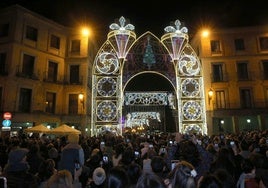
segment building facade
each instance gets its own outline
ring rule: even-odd
[[[90,115],[86,106],[88,106],[87,102],[90,97],[90,77],[88,76],[90,71],[89,38],[81,34],[81,28],[70,29],[43,17],[20,6],[16,5],[2,10],[0,14],[0,109],[3,114],[7,112],[11,113],[11,132],[15,133],[26,128],[39,124],[44,124],[53,128],[61,124],[67,124],[79,129],[84,133],[89,129],[88,120]]]
[[[0,111],[3,116],[1,135],[10,130],[12,134],[17,134],[20,130],[40,124],[54,128],[62,124],[67,124],[80,130],[84,134],[90,135],[95,133],[91,125],[95,123],[95,119],[103,116],[97,115],[97,107],[101,104],[100,99],[106,98],[96,92],[92,97],[92,88],[97,87],[101,79],[106,85],[106,78],[101,78],[99,73],[94,76],[94,61],[97,61],[96,48],[89,36],[81,35],[81,28],[68,28],[22,7],[17,5],[1,10],[0,15]],[[247,130],[268,129],[268,117],[267,113],[268,101],[268,26],[262,26],[213,30],[205,38],[198,33],[188,40],[197,54],[202,66],[202,79],[205,93],[199,96],[204,101],[206,114],[207,130],[208,135],[224,132],[237,132]],[[151,33],[145,33],[139,40],[143,38],[147,40],[147,35],[159,42],[161,41]],[[7,119],[3,118],[6,111],[12,116]],[[102,126],[106,123],[100,122],[96,126]],[[111,95],[111,101],[118,96]],[[100,49],[105,48],[104,44]],[[91,108],[95,105],[96,109]]]
[[[204,35],[203,31],[198,32],[191,41],[193,47],[195,48],[202,63],[205,89],[207,96],[207,117],[209,134],[217,134],[221,132],[237,132],[249,130],[263,130],[268,128],[267,102],[268,98],[268,26],[256,26],[252,27],[248,27],[224,29],[218,29],[210,30],[208,35]]]

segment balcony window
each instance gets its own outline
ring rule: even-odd
[[[78,114],[78,94],[70,94],[69,97],[69,114]]]
[[[241,51],[245,50],[244,39],[238,38],[240,39],[236,39],[234,40],[235,48],[236,51]]]
[[[71,65],[70,68],[70,84],[79,84],[80,80],[79,82],[79,65]]]
[[[213,82],[220,82],[224,81],[223,76],[223,65],[222,63],[218,63],[216,64],[212,64],[212,68],[213,74],[212,72],[213,76]]]
[[[248,63],[246,62],[238,62],[237,65],[237,72],[238,80],[247,80],[249,79],[248,70]]]
[[[27,26],[26,29],[26,38],[33,41],[37,41],[38,35],[38,30],[35,28],[31,26]]]
[[[5,53],[0,53],[0,75],[6,75],[7,73],[7,69],[6,71],[7,67],[6,62],[6,58],[7,54]]]
[[[0,87],[0,110],[3,111],[3,87]]]
[[[268,50],[268,37],[260,37],[259,40],[260,50],[264,51]]]
[[[55,106],[56,100],[56,93],[51,92],[47,92],[46,95],[46,110],[44,110],[48,113],[52,113],[54,114],[55,112],[55,108],[56,104]]]
[[[226,108],[225,94],[224,90],[219,90],[215,92],[216,102],[216,108],[218,109],[222,109]]]
[[[240,104],[241,108],[245,109],[246,108],[252,108],[252,103],[251,94],[251,90],[249,89],[240,89]]]
[[[32,91],[31,89],[23,88],[21,88],[20,91],[19,98],[19,102],[18,111],[20,112],[24,112],[29,113],[31,109],[31,105]]]
[[[59,37],[55,35],[51,35],[50,42],[50,47],[57,49],[60,49],[60,37]]]
[[[9,24],[7,23],[3,24],[0,24],[0,37],[7,37],[9,32]]]
[[[24,54],[23,57],[23,61],[22,72],[23,76],[30,77],[32,77],[34,72],[34,67],[35,57],[30,55]]]
[[[211,48],[211,52],[214,53],[221,53],[222,50],[221,49],[220,41],[218,40],[211,40],[210,42]]]
[[[50,61],[49,60],[48,70],[47,81],[54,82],[58,81],[57,80],[58,68],[58,64],[54,62]]]
[[[262,60],[263,72],[263,79],[268,80],[268,60],[264,60],[263,62]]]
[[[72,40],[71,45],[71,52],[75,53],[79,53],[80,51],[80,40]]]

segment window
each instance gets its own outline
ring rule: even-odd
[[[46,94],[46,107],[45,111],[49,113],[53,113],[54,115],[55,111],[56,95],[56,93],[48,92]]]
[[[251,108],[252,106],[251,94],[251,90],[249,89],[240,89],[240,104],[241,108]]]
[[[33,56],[29,56],[31,55],[24,54],[23,58],[23,62],[22,73],[23,75],[28,77],[32,77],[34,72],[34,65],[35,57]]]
[[[214,64],[212,65],[213,77],[213,82],[220,82],[224,81],[223,76],[223,64],[221,63],[216,63],[218,64]]]
[[[0,111],[3,111],[3,89],[4,88],[0,87]]]
[[[268,107],[268,88],[266,88],[266,107]]]
[[[69,114],[78,114],[78,94],[70,94],[69,97]]]
[[[226,108],[225,93],[223,90],[220,90],[215,92],[216,98],[216,108],[218,109],[222,109]]]
[[[247,80],[249,79],[248,74],[248,69],[247,67],[248,63],[246,62],[238,62],[237,65],[237,72],[238,80]]]
[[[72,40],[71,47],[71,52],[80,52],[80,40]]]
[[[7,37],[9,32],[9,24],[8,23],[6,24],[0,24],[0,37]]]
[[[53,35],[51,35],[50,42],[50,47],[58,49],[60,49],[60,37]]]
[[[221,53],[221,50],[220,41],[216,40],[212,40],[210,41],[211,47],[211,52],[214,53]]]
[[[237,51],[241,51],[245,50],[244,41],[243,39],[239,38],[240,39],[236,39],[234,40],[235,46],[235,50]]]
[[[79,65],[71,65],[70,68],[70,83],[73,84],[79,84]]]
[[[264,60],[263,62],[262,60],[263,72],[263,79],[268,80],[268,60]]]
[[[263,50],[268,50],[268,37],[260,37],[259,39],[260,49]]]
[[[31,26],[27,26],[26,29],[26,38],[33,41],[37,41],[38,34],[38,30],[35,28]]]
[[[54,82],[58,81],[57,80],[58,64],[54,62],[50,61],[49,60],[48,70],[48,74],[47,81]]]
[[[30,89],[25,88],[21,88],[20,90],[19,103],[19,107],[18,111],[21,112],[30,112],[31,108],[31,104],[32,90]]]
[[[7,70],[6,62],[6,58],[7,54],[5,53],[0,53],[0,75],[7,75],[7,71],[6,68]]]

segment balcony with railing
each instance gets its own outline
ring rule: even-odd
[[[45,82],[59,84],[63,84],[64,82],[64,76],[60,75],[50,76],[47,71],[45,73],[44,71],[43,81]]]
[[[39,79],[39,74],[32,73],[28,72],[17,71],[16,74],[17,77],[25,78],[35,80],[39,80],[40,78]]]
[[[228,82],[229,80],[229,74],[227,73],[225,73],[220,75],[212,74],[211,75],[211,81],[214,82]]]
[[[77,77],[73,77],[65,76],[64,79],[64,84],[67,85],[83,85],[84,81],[84,77],[83,76]]]

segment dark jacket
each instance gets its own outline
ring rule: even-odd
[[[16,172],[4,172],[3,176],[7,178],[7,182],[8,188],[38,188],[38,181],[37,177],[30,173],[26,171],[18,171]]]
[[[72,175],[74,175],[74,171],[76,167],[76,164],[78,164],[82,167],[84,164],[84,155],[82,147],[78,144],[67,144],[63,149],[61,153],[60,162],[59,160],[58,166],[58,170],[62,170],[65,169],[71,172]]]

